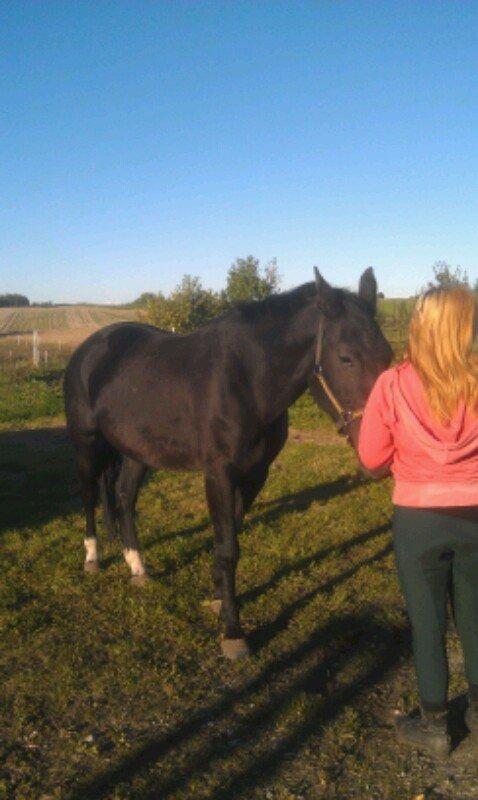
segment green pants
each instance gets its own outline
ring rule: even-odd
[[[420,699],[423,709],[431,711],[441,710],[447,705],[448,669],[445,642],[447,624],[447,598],[450,591],[455,622],[464,652],[466,676],[473,696],[478,692],[478,509],[423,509],[395,506],[393,526],[395,551],[399,577],[412,627],[414,656]]]

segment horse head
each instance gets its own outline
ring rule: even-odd
[[[366,269],[360,278],[358,292],[354,293],[330,286],[315,267],[318,314],[318,322],[314,368],[314,373],[309,383],[311,391],[318,404],[333,417],[340,432],[346,434],[353,446],[357,448],[361,413],[375,381],[380,373],[389,366],[392,358],[392,349],[382,333],[376,319],[377,303],[377,284],[372,268]]]

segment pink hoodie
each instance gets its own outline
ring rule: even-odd
[[[411,363],[406,361],[381,374],[375,383],[365,408],[361,424],[358,451],[363,465],[372,471],[389,465],[395,480],[393,501],[396,505],[420,507],[478,506],[478,418],[462,404],[449,424],[444,426],[431,415],[421,380]]]

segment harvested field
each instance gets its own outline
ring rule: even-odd
[[[32,333],[35,329],[44,334],[61,331],[68,336],[71,332],[83,329],[93,330],[118,321],[135,319],[137,314],[136,310],[111,306],[61,306],[50,308],[0,308],[0,336]]]
[[[38,341],[41,363],[63,367],[71,352],[85,339],[95,331],[112,323],[124,321],[131,321],[138,318],[138,310],[111,306],[62,306],[51,308],[0,308],[0,369],[8,369],[24,366],[32,363],[32,332],[36,329],[39,333]]]

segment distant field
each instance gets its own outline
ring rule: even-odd
[[[51,308],[0,308],[0,369],[19,368],[32,363],[32,332],[36,329],[39,333],[39,344],[41,363],[62,368],[73,350],[93,332],[112,323],[138,319],[138,310],[111,306],[95,306],[79,305],[77,306],[62,306]]]
[[[0,308],[0,335],[13,335],[29,333],[36,329],[41,333],[53,331],[68,331],[86,328],[102,327],[117,321],[136,319],[137,311],[132,309],[110,306],[80,306],[61,306],[50,308]]]

